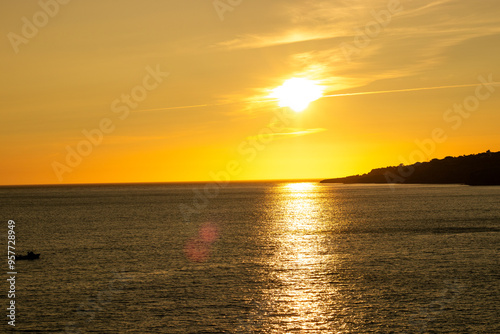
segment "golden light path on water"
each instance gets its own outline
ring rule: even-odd
[[[277,249],[271,262],[280,288],[275,291],[271,291],[268,297],[271,301],[273,310],[280,315],[280,324],[276,324],[276,328],[284,332],[310,330],[331,330],[331,319],[328,319],[331,312],[332,302],[332,297],[335,293],[334,288],[325,280],[327,268],[334,260],[334,255],[324,249],[324,231],[326,227],[320,218],[322,209],[317,189],[319,185],[312,183],[295,183],[281,186],[274,195],[278,197],[275,203],[277,210],[274,214],[275,230],[279,231],[276,237]]]

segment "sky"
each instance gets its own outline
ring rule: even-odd
[[[500,3],[496,0],[463,1],[455,0],[287,1],[239,0],[202,1],[180,0],[145,0],[141,1],[75,0],[6,1],[0,3],[1,62],[0,101],[0,185],[35,184],[210,181],[225,180],[318,179],[366,173],[374,168],[487,151],[500,151],[500,84],[500,17]],[[269,94],[290,78],[302,78],[313,81],[323,88],[324,95],[299,114],[278,104]]]

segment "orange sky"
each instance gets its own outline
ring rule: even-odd
[[[43,0],[37,1],[5,1],[0,4],[1,49],[1,141],[0,184],[201,181],[214,179],[211,175],[229,173],[231,180],[328,178],[367,172],[371,169],[414,160],[500,150],[499,123],[500,85],[482,85],[481,80],[500,82],[500,5],[497,0],[473,2],[456,0],[414,1],[284,1],[150,1],[94,1]],[[292,77],[316,80],[331,95],[355,92],[395,91],[410,88],[444,87],[448,88],[327,97],[315,101],[303,112],[297,113],[279,108],[277,102],[266,98],[270,91]],[[441,129],[439,142],[433,141],[432,132]]]

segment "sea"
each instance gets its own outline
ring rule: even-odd
[[[0,332],[37,333],[500,333],[500,187],[472,187],[460,185],[345,185],[310,182],[263,182],[255,183],[85,185],[0,187],[0,205],[2,218],[3,280],[1,296],[2,313]],[[15,231],[15,254],[40,253],[40,260],[16,260],[13,270],[7,267],[7,244],[10,229]],[[8,323],[12,299],[15,303],[15,327]],[[15,298],[9,298],[10,280],[15,276]],[[16,222],[11,229],[8,221]]]

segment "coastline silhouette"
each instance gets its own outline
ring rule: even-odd
[[[491,185],[500,185],[500,152],[491,153],[489,150],[483,153],[453,157],[449,156],[443,159],[433,159],[428,162],[420,162],[410,165],[400,165],[374,169],[368,173],[339,178],[326,179],[321,181],[321,183],[341,183],[345,184],[364,183],[382,183],[423,184],[462,184],[474,186]]]

